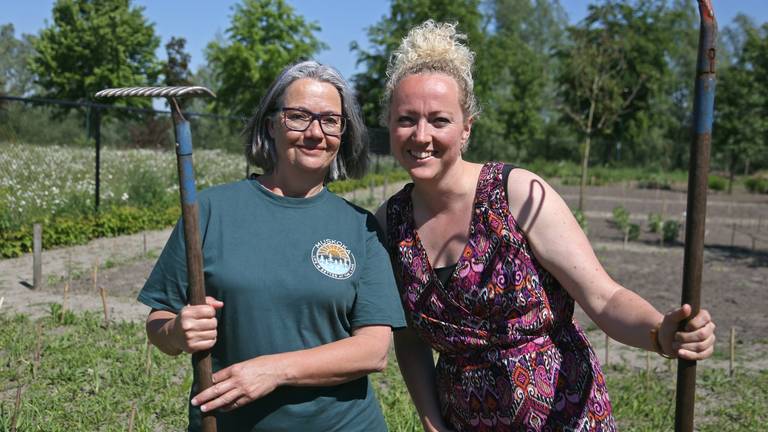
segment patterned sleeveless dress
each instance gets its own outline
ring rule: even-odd
[[[483,166],[478,181],[468,241],[447,286],[440,282],[429,262],[414,225],[411,195],[413,184],[408,184],[388,201],[387,212],[389,248],[398,280],[403,306],[414,330],[440,354],[436,369],[437,391],[443,418],[458,431],[615,431],[616,427],[603,375],[597,357],[582,331],[573,320],[574,301],[555,279],[536,260],[523,233],[510,213],[502,180],[502,163],[488,163]]]

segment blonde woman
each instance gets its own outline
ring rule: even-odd
[[[600,364],[582,329],[573,321],[574,302],[578,302],[592,320],[615,340],[667,356],[700,360],[712,355],[715,327],[706,309],[692,319],[684,332],[676,332],[677,324],[692,313],[688,304],[664,315],[639,296],[612,280],[598,261],[588,241],[561,197],[537,174],[497,162],[478,164],[462,160],[479,109],[473,92],[472,72],[473,57],[454,25],[428,21],[410,31],[390,60],[382,118],[389,128],[392,153],[414,181],[390,198],[377,212],[380,223],[387,228],[388,244],[409,327],[394,333],[397,359],[425,430],[487,431],[528,430],[614,431],[616,427]],[[431,348],[441,353],[436,366],[433,362]]]

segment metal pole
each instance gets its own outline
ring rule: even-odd
[[[686,219],[686,229],[683,277],[682,304],[691,304],[693,317],[700,311],[700,297],[706,212],[707,188],[716,78],[715,73],[715,57],[716,23],[711,0],[699,0],[699,9],[701,20],[694,105],[694,129],[690,150],[689,173]],[[696,370],[696,362],[678,359],[675,427],[676,432],[693,432]],[[684,329],[687,320],[680,323],[679,329]]]
[[[100,204],[100,161],[101,157],[100,122],[100,109],[97,107],[91,107],[89,114],[91,117],[90,125],[92,129],[92,136],[95,141],[95,181],[94,204],[95,213],[98,213]]]
[[[175,128],[177,163],[180,186],[180,196],[184,229],[187,265],[189,284],[189,302],[193,305],[205,305],[205,293],[203,273],[203,263],[199,227],[199,216],[192,156],[192,144],[190,124],[183,116],[175,98],[171,97],[169,100],[171,107]],[[212,364],[210,351],[195,352],[192,356],[195,380],[200,385],[200,392],[212,386]],[[202,414],[202,430],[206,432],[216,432],[216,418],[211,412]]]

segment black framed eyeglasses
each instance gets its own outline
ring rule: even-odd
[[[293,131],[302,132],[307,130],[313,121],[317,120],[323,133],[327,135],[338,136],[342,135],[346,128],[346,118],[342,115],[338,114],[314,113],[305,109],[286,107],[281,109],[284,126]]]

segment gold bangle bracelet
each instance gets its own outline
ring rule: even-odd
[[[650,335],[651,341],[654,351],[663,357],[669,359],[673,359],[677,357],[669,355],[664,352],[661,344],[659,338],[660,328],[663,322],[660,322],[650,330]]]

